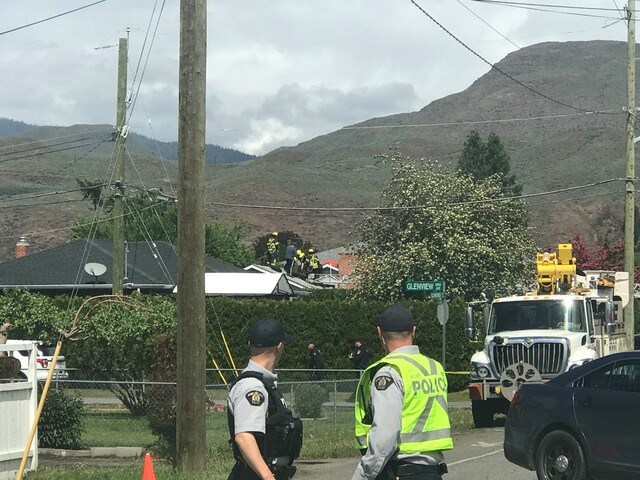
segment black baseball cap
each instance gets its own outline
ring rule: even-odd
[[[281,324],[275,319],[270,317],[266,317],[253,323],[249,329],[249,345],[255,347],[270,347],[275,346],[281,342],[285,343],[290,341],[294,338],[285,331]]]
[[[307,343],[309,345],[313,344],[314,345],[318,344],[317,343],[314,339],[310,339]]]
[[[415,321],[411,312],[408,308],[400,304],[392,304],[384,309],[380,314],[377,321],[372,322],[376,325],[379,326],[382,331],[389,332],[402,332],[411,331],[415,325]]]

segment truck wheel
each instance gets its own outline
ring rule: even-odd
[[[489,427],[493,426],[493,421],[494,411],[491,404],[487,401],[477,400],[472,400],[472,413],[474,424],[476,428],[482,428]]]
[[[585,480],[587,477],[587,469],[584,454],[580,445],[574,437],[566,431],[561,430],[557,430],[549,433],[543,438],[535,453],[535,465],[538,480]]]

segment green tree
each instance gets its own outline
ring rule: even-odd
[[[495,175],[478,181],[467,175],[450,175],[436,161],[415,162],[396,153],[384,160],[392,167],[392,179],[382,194],[382,206],[398,208],[393,210],[380,210],[367,217],[359,226],[364,243],[356,267],[356,281],[359,285],[356,295],[361,298],[388,301],[402,297],[402,284],[409,279],[445,279],[448,296],[462,296],[475,299],[484,291],[489,289],[498,293],[510,293],[529,284],[533,277],[533,265],[535,250],[528,226],[528,214],[522,201],[514,200],[499,200],[503,195],[501,182]]]
[[[176,246],[177,240],[177,230],[178,218],[177,205],[172,202],[153,199],[146,193],[141,193],[135,196],[125,198],[125,238],[129,241],[145,241],[151,239],[158,241],[168,241]],[[246,224],[238,223],[228,226],[220,222],[206,224],[205,229],[205,251],[207,255],[218,258],[235,265],[243,267],[251,263],[254,257],[250,248],[245,245],[246,231]],[[108,211],[95,220],[86,218],[77,219],[71,231],[71,235],[73,239],[84,238],[113,239],[112,225],[112,211]]]
[[[303,249],[305,252],[313,246],[308,240],[303,240],[299,234],[289,230],[278,231],[278,237],[279,246],[278,257],[280,260],[284,260],[286,247],[289,241],[298,249]],[[270,233],[259,236],[252,245],[257,260],[266,262],[267,258],[267,243],[272,233]]]
[[[465,142],[464,147],[459,159],[458,166],[458,171],[463,175],[469,175],[476,181],[484,180],[492,176],[497,175],[500,179],[504,196],[516,196],[522,194],[522,185],[517,182],[515,175],[509,175],[511,169],[510,162],[510,158],[497,134],[490,133],[485,143],[478,132],[474,130],[470,132]]]
[[[243,268],[254,262],[255,258],[251,249],[244,243],[246,236],[246,225],[243,223],[237,223],[231,226],[225,224],[220,222],[206,224],[205,231],[205,252],[208,256],[219,258],[227,262]]]
[[[5,291],[0,298],[0,344],[5,343],[8,336],[12,336],[22,339],[28,339],[41,340],[47,343],[54,344],[58,339],[60,331],[69,327],[71,323],[71,314],[64,312],[58,308],[50,297],[31,293],[26,290],[18,290]]]

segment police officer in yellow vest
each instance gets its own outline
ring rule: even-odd
[[[412,344],[416,329],[412,313],[403,305],[395,304],[383,309],[376,323],[377,331],[387,356],[367,368],[362,376],[357,390],[355,408],[355,424],[356,446],[364,453],[351,480],[380,480],[393,479],[422,480],[440,480],[447,469],[442,452],[453,448],[447,406],[447,379],[441,364],[421,354],[418,347]]]

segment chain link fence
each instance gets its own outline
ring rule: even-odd
[[[128,410],[133,416],[144,416],[156,405],[166,405],[175,402],[176,388],[175,382],[155,382],[140,378],[118,378],[117,374],[102,372],[91,372],[75,369],[67,369],[68,376],[54,377],[52,388],[64,389],[67,393],[80,397],[88,408],[117,409]],[[331,370],[281,369],[276,371],[278,375],[278,385],[288,405],[296,415],[329,418],[335,422],[347,412],[351,415],[356,388],[361,372],[357,370]],[[207,404],[202,407],[212,412],[226,410],[228,389],[226,383],[232,381],[242,370],[222,369],[206,369],[206,390]]]

